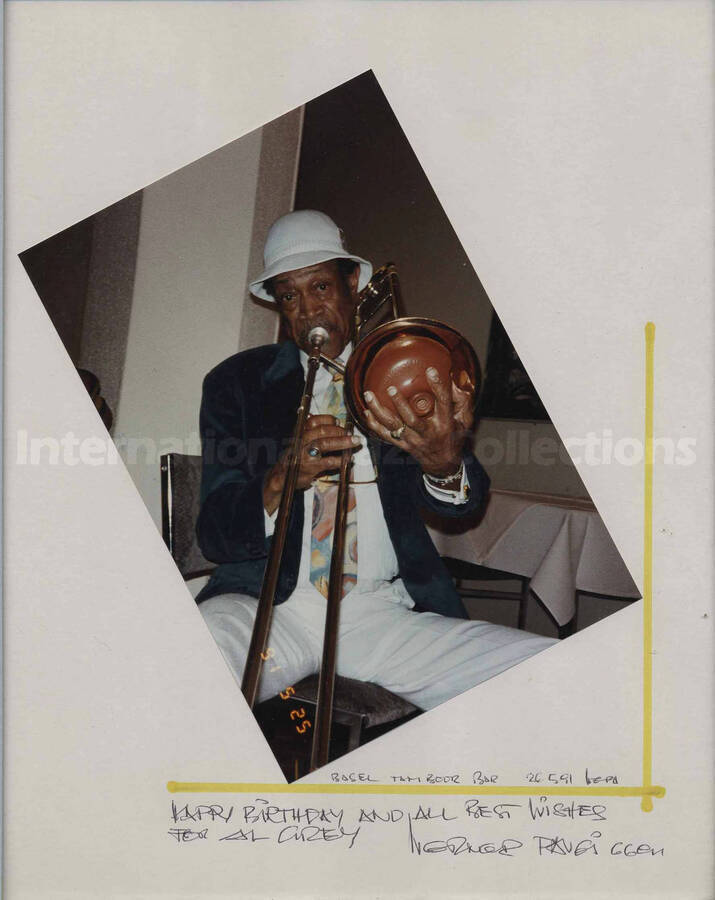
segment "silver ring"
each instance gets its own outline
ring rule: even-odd
[[[306,449],[307,454],[312,458],[315,458],[321,455],[319,448],[313,444],[310,444]]]
[[[399,428],[390,432],[391,437],[396,440],[401,440],[402,435],[406,428],[406,424],[402,424]]]

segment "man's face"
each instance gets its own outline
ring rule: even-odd
[[[279,274],[273,281],[274,290],[279,309],[293,340],[306,352],[311,351],[307,335],[313,327],[320,326],[325,328],[329,336],[322,348],[322,353],[331,358],[336,358],[348,343],[354,311],[357,302],[358,266],[344,281],[335,259],[315,265]]]

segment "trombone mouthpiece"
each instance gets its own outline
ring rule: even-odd
[[[329,338],[329,334],[326,329],[320,326],[315,326],[308,334],[308,340],[311,346],[314,347],[320,348],[325,342]]]

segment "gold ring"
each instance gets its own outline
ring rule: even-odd
[[[402,424],[399,428],[390,432],[390,436],[395,440],[400,440],[406,428],[406,424]]]

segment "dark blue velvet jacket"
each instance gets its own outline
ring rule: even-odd
[[[272,538],[265,537],[262,491],[264,476],[289,443],[304,385],[304,376],[296,344],[290,342],[259,347],[232,356],[213,369],[204,380],[200,422],[203,460],[200,513],[197,523],[198,542],[206,558],[219,564],[198,597],[197,603],[217,594],[236,592],[258,597]],[[412,457],[396,448],[371,439],[370,445],[378,470],[378,488],[387,525],[399,565],[399,574],[418,608],[453,617],[466,618],[464,607],[418,513],[421,506],[447,517],[474,514],[486,499],[490,480],[471,452],[464,456],[471,490],[465,505],[443,504],[425,490],[421,470]],[[304,511],[303,502],[294,503],[276,595],[276,604],[285,601],[295,589],[299,570]]]

